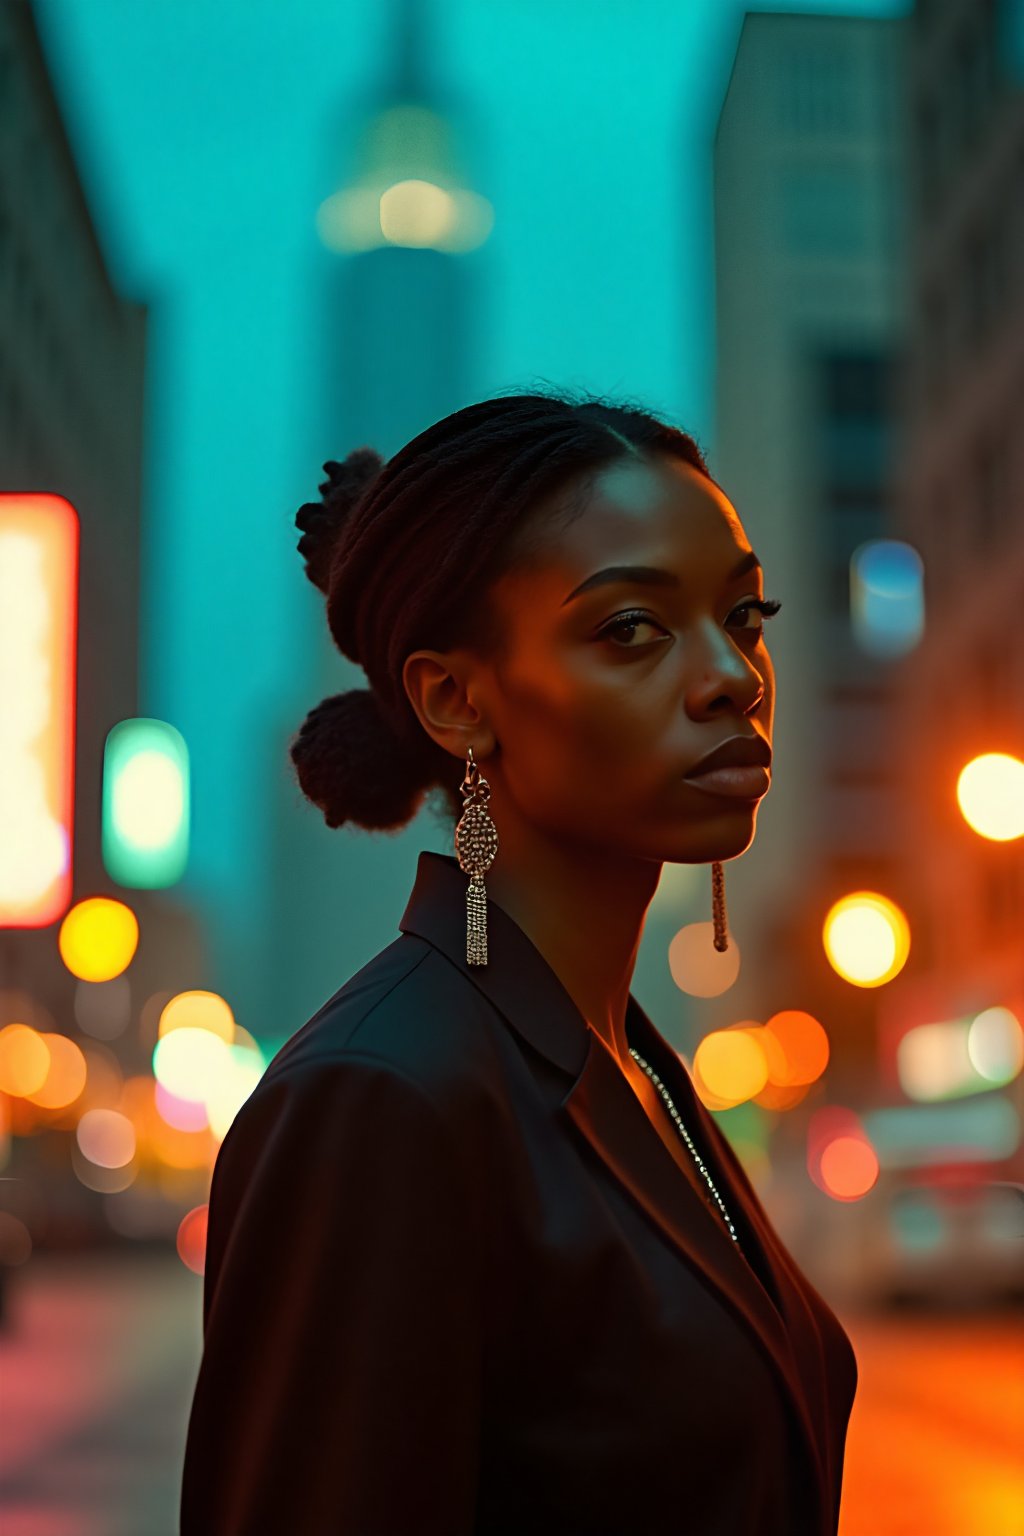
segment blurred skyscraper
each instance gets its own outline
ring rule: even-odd
[[[862,885],[881,888],[901,902],[916,886],[898,821],[899,777],[887,737],[892,666],[859,650],[850,625],[850,558],[858,544],[889,532],[900,360],[905,346],[905,23],[887,20],[747,13],[716,135],[714,175],[718,352],[716,472],[765,567],[765,591],[785,604],[767,635],[777,675],[772,791],[760,809],[756,841],[742,860],[726,865],[728,904],[745,949],[739,981],[723,998],[723,1023],[787,1008],[808,1008],[842,1044],[843,1071],[859,1058],[867,1074],[873,1064],[872,997],[837,981],[821,946],[822,919],[833,899]]]
[[[1010,1007],[1024,1021],[1024,862],[1019,839],[1002,842],[980,836],[966,824],[956,802],[960,770],[979,753],[1005,752],[1024,757],[1024,649],[1016,625],[1024,600],[1024,5],[1015,0],[931,0],[917,5],[910,28],[908,95],[914,153],[907,205],[911,218],[911,364],[908,397],[909,437],[898,509],[901,534],[921,551],[927,576],[928,640],[901,662],[896,679],[894,762],[901,779],[908,869],[914,888],[916,967],[887,988],[880,1002],[891,1032],[996,1006]]]
[[[142,942],[125,975],[104,983],[79,979],[62,963],[58,924],[0,931],[0,1029],[14,1020],[70,1037],[87,1061],[86,1096],[101,1082],[148,1069],[157,1025],[152,1002],[204,981],[203,936],[191,912],[163,890],[123,890],[104,868],[101,843],[104,746],[111,727],[138,714],[140,510],[143,453],[147,309],[115,292],[86,197],[29,0],[5,0],[0,6],[0,492],[50,493],[68,499],[79,517],[72,901],[103,894],[124,902],[138,918]],[[99,1217],[100,1193],[69,1178],[45,1135],[26,1135],[9,1165],[0,1146],[0,1165],[11,1168],[0,1185],[0,1209],[20,1215],[37,1234],[45,1232],[56,1201],[67,1224],[90,1228]],[[40,654],[39,676],[0,679],[0,737],[7,737],[2,713],[30,701],[42,720],[49,688],[38,683],[51,659]],[[1,765],[6,795],[19,780],[9,760]]]
[[[491,226],[491,205],[471,188],[463,153],[465,112],[434,101],[429,84],[430,9],[422,0],[395,0],[393,46],[382,87],[361,107],[346,105],[329,158],[346,166],[315,214],[325,254],[310,280],[321,307],[312,320],[321,334],[324,385],[322,417],[311,434],[309,499],[316,499],[321,463],[369,443],[386,458],[428,425],[475,399],[478,262],[466,258],[486,240]],[[271,1038],[287,1035],[373,953],[394,938],[415,871],[417,853],[424,846],[452,850],[427,811],[401,833],[369,835],[355,828],[327,829],[319,812],[304,800],[293,780],[286,748],[306,709],[331,694],[366,685],[363,672],[338,653],[328,633],[321,598],[310,587],[308,627],[294,654],[310,658],[297,716],[278,722],[270,749],[274,763],[266,968],[252,1016]]]
[[[104,736],[113,722],[136,711],[141,487],[146,310],[115,293],[81,184],[28,0],[11,0],[0,7],[0,461],[3,490],[49,492],[67,497],[81,519],[78,708],[76,779],[80,811],[75,831],[75,860],[81,885],[100,883],[100,777]]]

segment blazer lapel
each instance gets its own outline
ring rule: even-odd
[[[415,885],[399,927],[422,937],[446,955],[493,1004],[517,1033],[567,1074],[567,1090],[559,1108],[697,1276],[745,1328],[771,1364],[807,1441],[822,1508],[827,1503],[821,1447],[805,1393],[812,1382],[817,1396],[820,1383],[815,1326],[801,1292],[781,1258],[736,1157],[720,1151],[724,1138],[693,1090],[683,1063],[630,995],[627,1024],[629,1038],[661,1076],[711,1164],[711,1173],[733,1211],[739,1197],[743,1216],[756,1237],[782,1303],[781,1313],[713,1210],[695,1194],[669,1154],[602,1036],[588,1023],[547,961],[511,916],[488,898],[488,965],[470,967],[466,960],[465,878],[454,856],[421,851]]]

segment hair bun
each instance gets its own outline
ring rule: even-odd
[[[332,558],[340,532],[353,508],[384,466],[384,458],[373,447],[363,446],[353,450],[342,461],[328,460],[322,466],[328,478],[319,485],[322,501],[302,504],[295,517],[295,524],[303,532],[297,547],[305,562],[306,575],[323,594],[328,593]]]
[[[290,745],[290,754],[303,794],[320,809],[328,826],[335,829],[350,821],[367,829],[394,829],[405,825],[415,813],[427,786],[421,765],[402,748],[375,692],[358,688],[325,698],[310,711]]]

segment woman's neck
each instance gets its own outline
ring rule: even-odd
[[[510,833],[506,822],[496,858],[485,878],[487,893],[521,927],[556,974],[579,1009],[624,1066],[630,1065],[625,1029],[628,998],[647,909],[656,890],[663,866],[659,862],[625,859],[605,850],[589,851]]]

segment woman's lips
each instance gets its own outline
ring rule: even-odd
[[[730,766],[685,776],[686,782],[708,793],[738,798],[758,799],[766,793],[770,785],[770,774],[768,768],[761,766]]]

